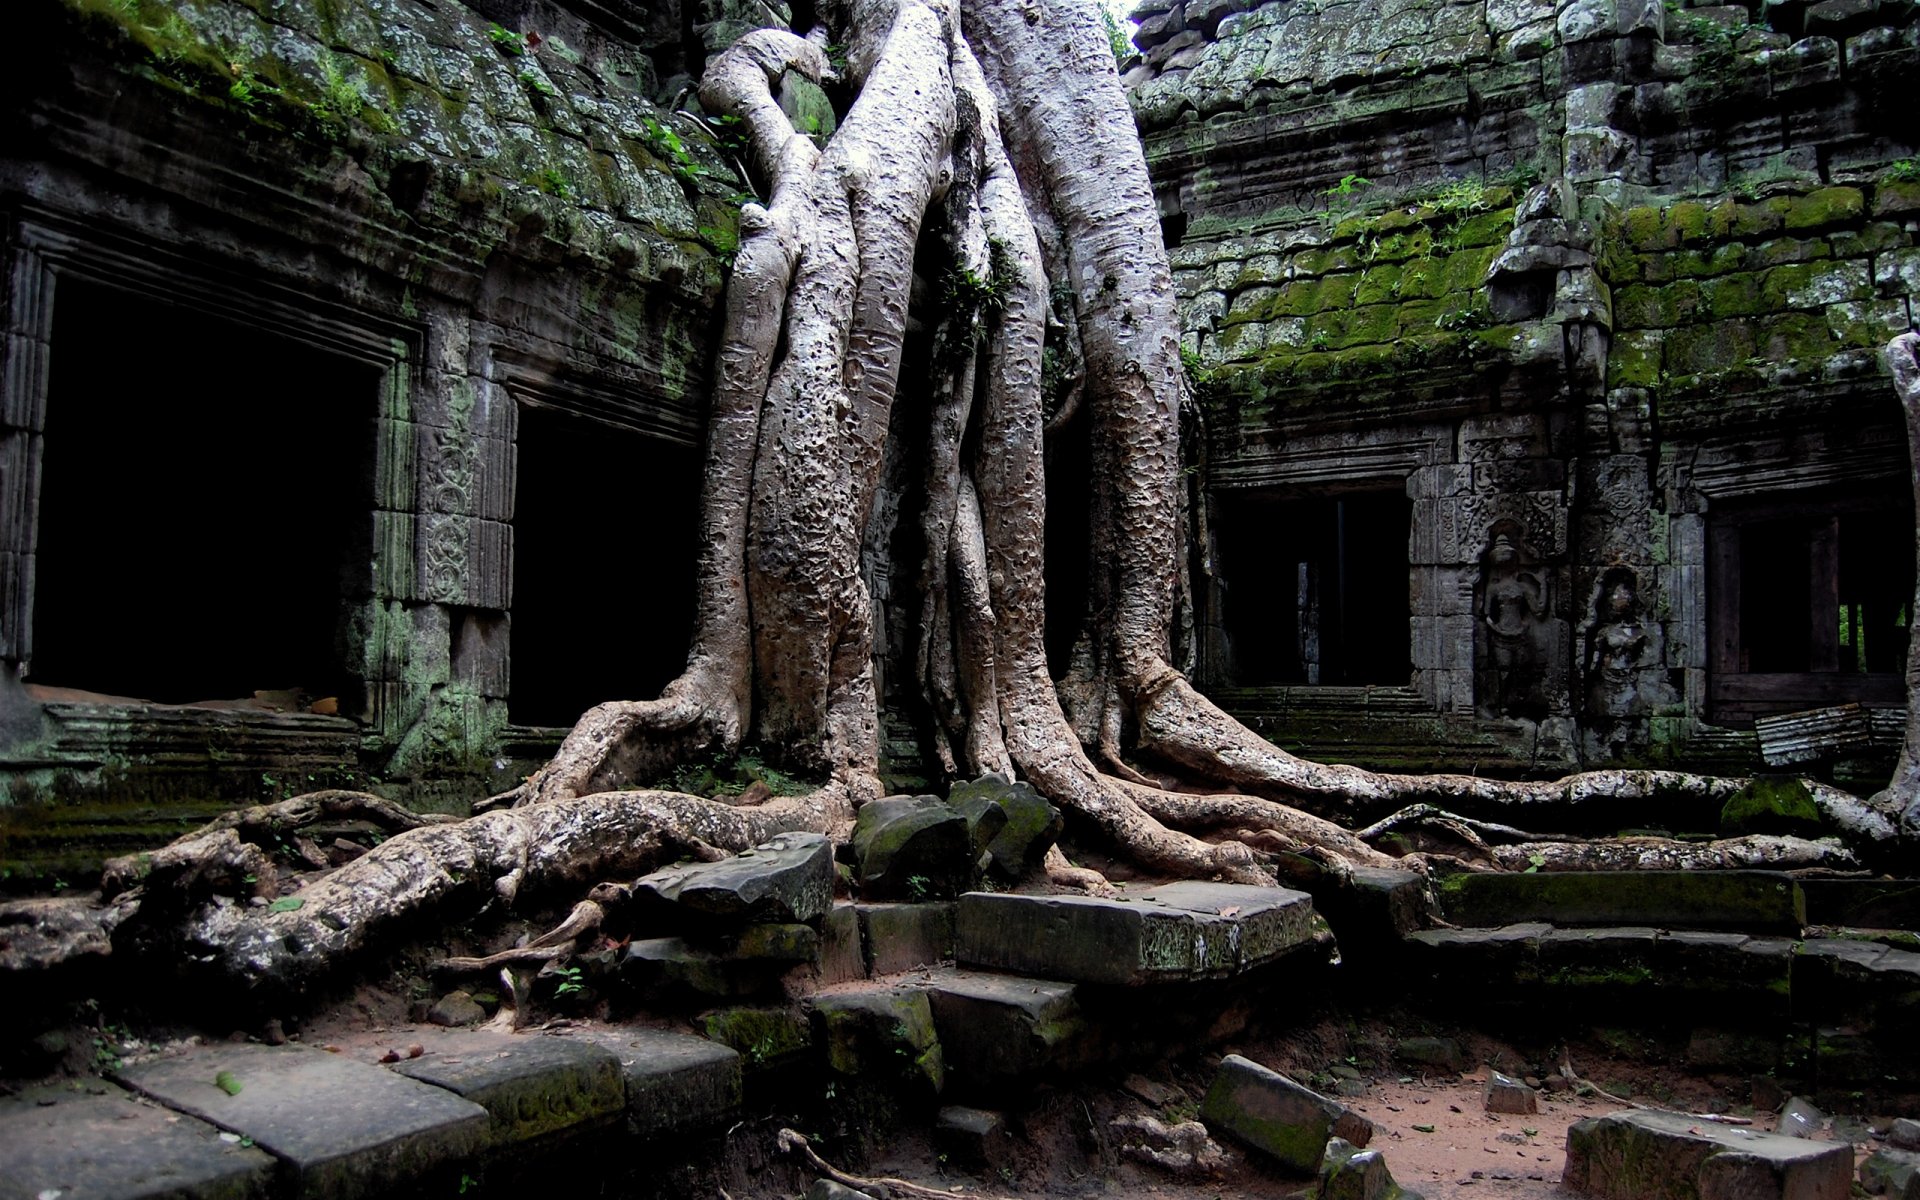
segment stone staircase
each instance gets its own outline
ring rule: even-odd
[[[1116,899],[975,892],[947,902],[805,906],[816,888],[788,880],[780,897],[753,890],[758,920],[741,929],[635,941],[598,982],[618,995],[650,1001],[644,1021],[697,1026],[708,1036],[644,1026],[574,1026],[520,1033],[423,1027],[387,1035],[411,1043],[410,1056],[376,1064],[367,1049],[233,1043],[204,1045],[119,1070],[81,1090],[46,1089],[0,1100],[0,1195],[110,1197],[343,1197],[488,1192],[590,1138],[626,1137],[617,1151],[669,1163],[712,1149],[713,1136],[749,1112],[778,1110],[794,1075],[926,1101],[974,1096],[1176,1043],[1196,1025],[1165,1018],[1169,1006],[1185,1008],[1205,1030],[1235,988],[1327,961],[1332,940],[1306,894],[1285,889],[1176,883]],[[816,847],[784,847],[808,863],[785,874],[832,868]],[[802,929],[808,938],[755,933]]]

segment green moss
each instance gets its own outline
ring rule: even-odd
[[[1860,189],[1852,187],[1830,187],[1820,189],[1795,199],[1785,216],[1784,225],[1788,230],[1808,230],[1859,219],[1865,212],[1865,195]]]
[[[812,1044],[808,1021],[802,1014],[790,1009],[738,1007],[713,1011],[701,1017],[703,1031],[709,1039],[731,1047],[743,1055],[749,1067],[758,1067],[786,1056],[805,1052]]]
[[[1707,314],[1716,319],[1755,316],[1767,311],[1767,303],[1762,294],[1762,276],[1756,273],[1747,272],[1734,274],[1706,281],[1700,286]]]
[[[1819,836],[1824,830],[1824,821],[1806,785],[1796,777],[1758,776],[1730,797],[1720,813],[1720,831],[1730,837],[1762,833]]]
[[[1910,180],[1883,180],[1874,188],[1873,211],[1875,216],[1899,216],[1920,213],[1920,181]]]
[[[1662,212],[1658,207],[1647,206],[1632,208],[1621,214],[1618,223],[1621,238],[1633,249],[1644,252],[1655,251],[1666,247],[1666,227]]]

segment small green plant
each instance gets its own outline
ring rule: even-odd
[[[529,181],[541,192],[564,199],[572,197],[573,187],[568,178],[556,167],[548,166],[533,176]]]
[[[1485,183],[1474,179],[1463,179],[1448,182],[1424,203],[1441,213],[1459,215],[1484,211],[1490,207]]]
[[[1891,163],[1882,171],[1882,180],[1890,182],[1920,182],[1920,161],[1913,158],[1906,158]]]
[[[1216,381],[1215,373],[1205,365],[1199,354],[1193,350],[1183,346],[1180,353],[1183,370],[1190,392],[1197,398],[1204,398],[1210,394]]]
[[[724,267],[731,269],[737,255],[739,247],[739,238],[737,232],[731,229],[708,226],[700,226],[697,232],[701,238],[713,247],[716,257]]]
[[[552,98],[558,94],[553,87],[542,75],[531,69],[525,69],[520,72],[518,76],[520,82],[531,91],[543,98]]]
[[[1098,9],[1108,37],[1110,48],[1116,63],[1125,63],[1134,53],[1134,48],[1129,34],[1115,14],[1103,4]]]
[[[560,980],[554,991],[555,998],[559,998],[584,994],[586,990],[586,985],[583,979],[583,969],[577,966],[557,968],[554,973]]]
[[[1367,178],[1354,174],[1346,174],[1337,183],[1325,190],[1323,194],[1336,197],[1352,197],[1363,189],[1372,186],[1372,182]]]
[[[526,53],[526,44],[524,36],[495,23],[490,25],[486,35],[497,50],[510,57],[517,57]]]
[[[919,874],[909,875],[906,882],[909,899],[914,902],[923,902],[929,898],[931,890],[931,881],[927,876]]]

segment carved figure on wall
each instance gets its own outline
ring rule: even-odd
[[[1648,706],[1639,686],[1639,674],[1651,639],[1641,617],[1637,575],[1629,568],[1614,567],[1604,573],[1596,587],[1590,617],[1583,630],[1582,676],[1585,682],[1585,713],[1590,722],[1606,726],[1644,714]]]
[[[1513,716],[1539,720],[1555,708],[1564,708],[1564,701],[1556,704],[1559,680],[1564,677],[1554,631],[1565,626],[1551,616],[1549,576],[1534,558],[1517,521],[1500,520],[1490,528],[1475,593],[1476,639],[1475,705],[1482,716]]]

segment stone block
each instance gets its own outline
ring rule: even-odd
[[[1803,1097],[1791,1096],[1786,1102],[1778,1118],[1776,1132],[1784,1136],[1808,1139],[1815,1137],[1823,1127],[1827,1119],[1821,1110]]]
[[[780,979],[796,966],[818,960],[820,937],[811,926],[796,924],[761,924],[748,926],[736,935],[696,941],[677,937],[632,940],[620,962],[622,978],[641,988],[683,988],[711,997],[742,997],[777,989]]]
[[[1082,1065],[1090,1054],[1089,1033],[1073,984],[949,970],[934,971],[926,989],[947,1067],[954,1077],[975,1088]]]
[[[484,1108],[456,1095],[368,1064],[320,1051],[294,1047],[225,1044],[120,1071],[120,1081],[171,1108],[239,1133],[283,1161],[293,1195],[318,1197],[377,1196],[473,1154],[483,1144],[491,1119]]]
[[[209,1124],[141,1101],[119,1087],[90,1083],[85,1091],[38,1087],[0,1101],[0,1162],[4,1163],[0,1194],[22,1197],[68,1196],[118,1200],[162,1196],[177,1200],[245,1200],[268,1195],[274,1178],[275,1160],[262,1150],[244,1145]]]
[[[786,832],[750,850],[718,862],[675,866],[649,874],[636,883],[635,892],[660,919],[685,927],[743,926],[752,923],[813,923],[823,919],[831,905],[834,873],[831,842],[819,834]]]
[[[1234,975],[1313,939],[1314,919],[1310,898],[1299,891],[1225,884],[1182,883],[1151,889],[1124,900],[1077,896],[1040,896],[970,893],[960,898],[956,913],[956,959],[966,964],[1085,983],[1125,985]]]
[[[1212,1132],[1223,1133],[1272,1158],[1288,1170],[1309,1175],[1319,1169],[1331,1135],[1358,1146],[1366,1146],[1374,1132],[1371,1123],[1332,1100],[1240,1055],[1226,1056],[1202,1104],[1200,1118]]]
[[[1920,888],[1905,880],[1852,879],[1806,879],[1800,885],[1805,896],[1807,922],[1812,924],[1845,926],[1857,928],[1920,930]]]
[[[1032,787],[991,773],[974,781],[955,785],[950,791],[950,802],[965,812],[987,803],[1004,813],[1005,819],[984,846],[992,870],[1004,879],[1018,881],[1038,871],[1046,854],[1064,829],[1064,816]]]
[[[627,1124],[632,1134],[642,1139],[704,1132],[735,1119],[742,1099],[742,1055],[733,1049],[693,1035],[644,1028],[573,1030],[567,1035],[611,1052],[619,1062],[625,1079]]]
[[[1536,1114],[1539,1110],[1538,1096],[1535,1090],[1524,1083],[1492,1070],[1483,1089],[1483,1107],[1488,1112],[1512,1114]]]
[[[1420,1200],[1418,1194],[1399,1187],[1393,1179],[1383,1154],[1377,1150],[1361,1150],[1342,1138],[1332,1138],[1327,1144],[1315,1194],[1316,1200]]]
[[[1545,920],[1559,926],[1683,925],[1691,929],[1797,933],[1804,922],[1804,899],[1790,875],[1760,871],[1686,872],[1682,871],[1471,873],[1447,877],[1436,888],[1444,917],[1455,925],[1494,926]]]
[[[612,1053],[591,1043],[555,1037],[527,1036],[511,1037],[478,1032],[431,1037],[424,1056],[394,1064],[391,1070],[457,1094],[485,1108],[492,1118],[486,1140],[490,1148],[514,1144],[551,1134],[597,1128],[620,1117],[627,1103],[621,1061]]]
[[[822,921],[820,954],[817,966],[819,983],[828,985],[865,978],[869,973],[863,948],[863,933],[858,912],[853,904],[837,901]]]
[[[1879,1149],[1860,1163],[1859,1170],[1860,1185],[1867,1194],[1888,1196],[1896,1200],[1920,1200],[1920,1154],[1898,1149]]]
[[[877,900],[921,900],[950,898],[971,885],[977,856],[972,849],[969,821],[954,807],[933,796],[896,796],[869,802],[860,808],[851,839],[856,882],[863,896]]]
[[[1014,1146],[1005,1118],[998,1112],[962,1106],[945,1106],[939,1110],[933,1133],[934,1149],[951,1164],[964,1170],[996,1174],[1001,1168],[1010,1164]]]
[[[1844,1200],[1850,1194],[1852,1147],[1700,1122],[1679,1114],[1637,1110],[1581,1121],[1569,1128],[1563,1185],[1572,1191],[1609,1200],[1787,1200]]]
[[[762,1070],[799,1061],[814,1048],[812,1024],[806,1013],[794,1007],[780,1006],[761,1007],[741,1006],[713,1010],[701,1016],[701,1027],[707,1037],[739,1052],[746,1070]]]
[[[923,990],[886,988],[875,986],[815,995],[809,1002],[830,1069],[845,1075],[865,1077],[871,1081],[939,1092],[945,1083],[945,1064],[927,993]]]
[[[1453,1038],[1419,1036],[1399,1040],[1391,1052],[1396,1062],[1406,1068],[1437,1071],[1456,1076],[1466,1068],[1466,1061],[1462,1049]]]
[[[1896,1118],[1891,1124],[1887,1134],[1887,1142],[1892,1148],[1910,1151],[1920,1151],[1920,1122],[1910,1118]]]
[[[872,975],[884,975],[938,964],[953,957],[955,905],[950,903],[920,904],[863,904],[856,906]]]

